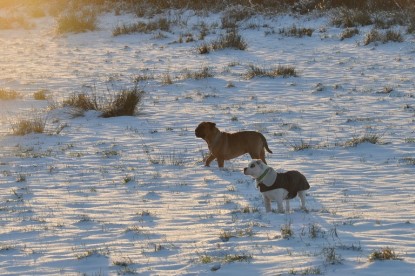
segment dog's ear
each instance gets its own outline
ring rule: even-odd
[[[216,123],[211,122],[207,122],[208,126],[211,128],[212,128],[216,127]]]
[[[263,169],[263,162],[262,161],[258,159],[256,162],[257,165],[262,169]]]

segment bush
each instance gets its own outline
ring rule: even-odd
[[[386,43],[391,41],[394,42],[402,42],[404,41],[404,37],[401,33],[397,31],[389,30],[384,33],[379,32],[377,29],[372,29],[366,36],[364,40],[364,45],[367,45],[373,42],[379,42]]]
[[[39,117],[38,118],[30,119],[23,119],[12,125],[12,131],[14,135],[18,135],[21,136],[26,135],[30,133],[43,133],[45,129],[46,122],[47,121]]]
[[[247,44],[240,34],[239,35],[235,29],[225,34],[227,35],[221,35],[217,40],[213,41],[209,44],[205,43],[203,43],[197,47],[197,51],[201,54],[206,54],[214,50],[220,50],[228,48],[231,48],[239,50],[244,50],[247,48]]]
[[[244,50],[247,48],[247,44],[240,34],[234,29],[229,32],[225,35],[220,37],[218,40],[214,41],[211,45],[212,50],[219,50],[227,48],[231,48],[239,50]]]
[[[97,100],[96,95],[91,95],[83,93],[79,94],[75,94],[73,95],[68,99],[63,101],[63,106],[67,106],[77,108],[84,111],[93,110],[99,110],[98,104]]]
[[[3,89],[0,88],[0,100],[13,100],[21,98],[21,94],[13,90],[9,90]]]
[[[87,11],[79,12],[75,11],[71,11],[60,16],[57,20],[57,34],[71,33],[69,32],[77,33],[96,30],[97,26],[97,18],[96,14],[92,11]]]
[[[358,34],[359,34],[359,30],[356,28],[348,28],[344,30],[340,36],[340,40],[344,40],[345,39],[350,38]]]
[[[113,101],[108,103],[105,108],[102,109],[103,112],[102,117],[106,118],[110,117],[123,116],[131,116],[135,115],[137,106],[141,103],[143,92],[144,91],[138,90],[136,86],[134,89],[121,91],[118,95],[116,95]]]
[[[82,111],[94,110],[102,112],[102,117],[106,118],[110,117],[123,116],[132,116],[135,114],[137,107],[141,102],[144,92],[140,90],[136,87],[129,90],[122,90],[112,98],[108,98],[98,99],[96,95],[92,93],[92,95],[83,93],[79,94],[75,94],[68,99],[63,102],[63,106],[67,106],[77,108]]]
[[[46,100],[47,98],[47,93],[48,91],[44,89],[37,91],[33,94],[34,99],[37,100]]]
[[[402,260],[402,259],[398,257],[394,250],[388,247],[377,250],[376,250],[371,253],[369,257],[369,261],[382,260],[380,261],[387,260]]]
[[[353,9],[341,8],[334,14],[331,20],[332,24],[338,27],[343,27],[347,28],[361,26],[371,25],[373,22],[370,15],[368,11],[364,9],[362,10]]]

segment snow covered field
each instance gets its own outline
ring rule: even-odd
[[[412,275],[415,271],[415,41],[413,35],[405,35],[405,42],[363,45],[364,36],[372,27],[361,27],[359,35],[340,41],[339,37],[343,30],[332,26],[328,17],[255,17],[243,23],[239,32],[248,44],[246,51],[227,49],[201,55],[196,50],[201,41],[178,43],[180,35],[191,34],[197,38],[201,21],[211,27],[205,41],[212,41],[224,32],[220,26],[220,15],[200,16],[187,12],[170,16],[185,23],[169,32],[112,36],[112,29],[119,24],[136,22],[135,16],[104,14],[99,19],[99,31],[57,36],[54,32],[55,22],[51,16],[33,20],[36,28],[0,30],[0,88],[19,91],[23,99],[0,101],[0,275],[195,275],[204,274],[227,275],[262,275],[313,274],[336,275]],[[208,169],[201,161],[208,151],[205,142],[194,135],[194,129],[201,121],[214,121],[222,131],[257,130],[264,134],[273,153],[266,156],[269,165],[277,169],[296,169],[305,174],[311,185],[307,198],[308,212],[299,211],[299,199],[292,201],[293,211],[287,214],[265,213],[261,196],[252,179],[241,172],[250,160],[247,155],[225,162],[225,169],[219,170],[215,161]],[[139,83],[146,93],[138,116],[103,119],[93,110],[79,117],[66,108],[49,109],[50,102],[33,100],[33,93],[42,89],[49,91],[54,101],[61,101],[74,93],[110,93],[133,85],[133,79],[147,78]],[[46,119],[46,133],[13,137],[11,126],[17,119],[39,116]],[[299,76],[290,78],[244,77],[251,64],[265,69],[280,65],[295,67]],[[315,29],[311,37],[286,37],[278,31],[293,25]],[[397,256],[397,260],[369,261],[371,254],[390,248]],[[209,67],[213,77],[198,79],[186,78],[186,72],[197,72]],[[378,139],[375,144],[359,141],[369,137]],[[172,85],[162,80],[170,76]]]

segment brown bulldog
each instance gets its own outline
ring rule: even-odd
[[[212,161],[216,158],[220,168],[224,167],[224,160],[229,160],[247,153],[254,159],[261,159],[266,165],[265,156],[265,152],[264,147],[269,153],[273,153],[268,147],[267,141],[261,133],[254,131],[244,131],[233,133],[222,132],[217,128],[215,123],[209,122],[201,122],[195,130],[196,137],[202,138],[207,142],[210,154],[205,161],[205,166],[209,166]]]

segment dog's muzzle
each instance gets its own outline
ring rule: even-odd
[[[199,138],[203,138],[204,137],[203,133],[199,132],[201,131],[197,129],[195,131],[195,136]]]

